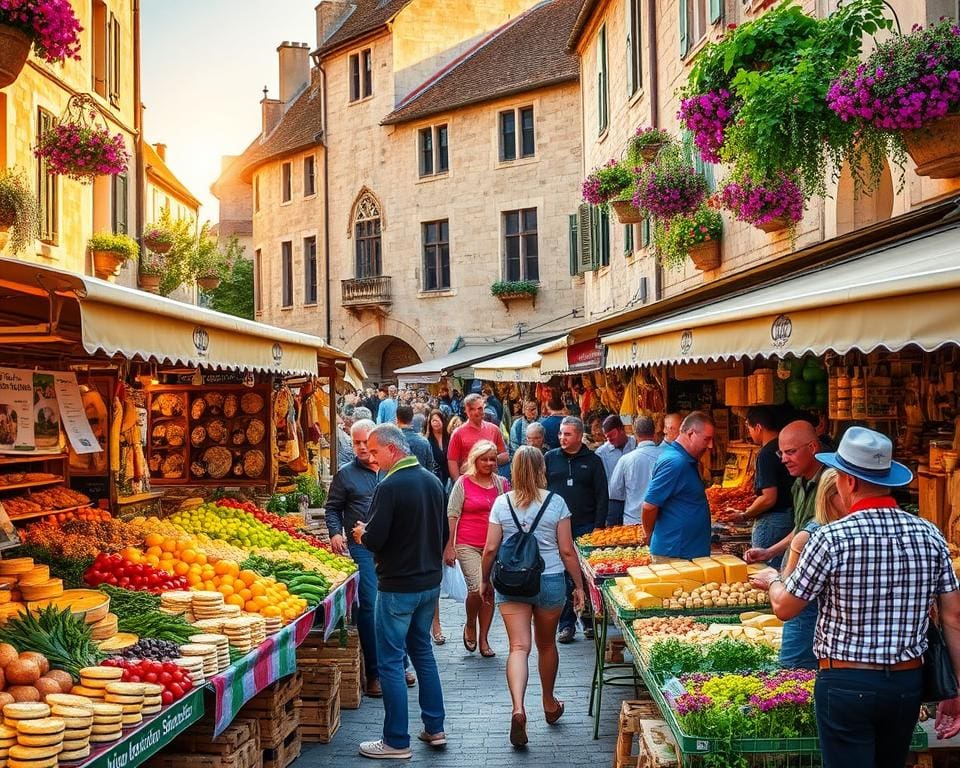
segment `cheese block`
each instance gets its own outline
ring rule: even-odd
[[[673,565],[669,563],[655,563],[648,566],[651,572],[658,574],[668,573],[671,574],[676,572]]]
[[[671,581],[679,586],[684,592],[691,593],[695,590],[703,586],[703,585],[700,581],[681,578],[671,579]]]
[[[675,565],[674,569],[681,578],[697,582],[702,585],[704,576],[703,569],[694,563],[689,562]]]
[[[753,563],[747,565],[748,574],[752,575],[761,571],[766,570],[769,566],[763,563]]]
[[[743,623],[743,625],[757,628],[776,627],[783,627],[783,622],[773,614],[761,614],[741,622]]]
[[[624,600],[628,604],[633,604],[633,600],[636,594],[641,591],[639,587],[632,585],[620,587],[620,590]]]
[[[633,574],[629,572],[634,569],[630,568],[628,572],[634,584],[639,585],[643,585],[660,581],[659,575],[651,572]]]
[[[648,584],[643,587],[643,591],[651,595],[662,598],[668,598],[673,597],[675,591],[681,588],[677,582],[660,582],[653,584]]]
[[[701,568],[704,583],[715,582],[724,582],[724,570],[722,565],[714,559],[707,557],[695,558],[692,562]]]
[[[51,578],[44,582],[26,584],[20,583],[20,590],[23,598],[29,602],[59,597],[63,595],[64,591],[62,579],[56,578]]]
[[[662,607],[662,598],[645,592],[639,591],[635,593],[630,601],[631,606],[635,609]]]
[[[625,587],[634,586],[632,578],[628,577],[617,577],[613,579],[615,585],[623,590]]]
[[[732,561],[726,561],[722,563],[724,574],[724,581],[728,584],[734,584],[749,581],[749,576],[747,569],[747,564],[742,561],[737,560],[736,562]]]

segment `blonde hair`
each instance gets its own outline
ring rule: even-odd
[[[518,506],[525,507],[540,499],[540,490],[547,487],[545,464],[542,452],[537,448],[525,445],[520,447],[515,454],[511,466],[511,481],[515,499]]]
[[[452,435],[453,431],[464,423],[459,416],[453,415],[447,424],[446,430],[448,435]]]
[[[496,457],[497,451],[497,447],[492,441],[486,440],[479,440],[471,449],[464,464],[463,470],[463,474],[471,477],[475,477],[477,473],[476,463],[479,458],[488,453],[493,452]]]
[[[836,521],[838,517],[831,503],[832,499],[838,495],[837,484],[838,473],[834,468],[824,469],[819,481],[815,499],[815,519],[818,524],[823,526]]]

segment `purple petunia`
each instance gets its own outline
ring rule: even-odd
[[[6,23],[27,33],[31,37],[36,54],[49,63],[62,62],[66,58],[79,59],[80,44],[79,35],[82,29],[69,0],[0,0],[0,23]]]
[[[693,135],[694,144],[705,162],[714,163],[720,162],[719,152],[724,143],[724,131],[733,118],[730,92],[723,88],[718,91],[711,91],[682,99],[678,118]]]
[[[762,225],[777,219],[786,219],[793,223],[799,222],[804,213],[804,197],[798,185],[785,174],[780,173],[776,179],[761,183],[755,183],[749,180],[733,181],[725,185],[719,194],[720,203],[733,213],[737,219],[756,226]]]
[[[37,157],[45,160],[48,172],[69,177],[82,182],[90,182],[97,175],[117,175],[127,171],[128,157],[122,134],[110,135],[106,128],[82,126],[72,122],[63,122],[57,124],[42,135],[34,152]]]

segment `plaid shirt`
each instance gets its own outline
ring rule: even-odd
[[[881,498],[855,504],[851,514],[814,532],[804,548],[796,569],[786,580],[784,586],[792,595],[807,601],[819,600],[819,612],[813,647],[814,655],[819,658],[889,665],[920,657],[925,651],[928,614],[936,595],[957,590],[959,586],[942,533],[929,522],[898,509],[892,498]]]

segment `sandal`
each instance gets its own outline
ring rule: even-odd
[[[466,635],[466,627],[464,627],[463,634],[463,644],[466,650],[471,653],[475,652],[477,649],[477,642],[475,641],[472,645],[468,643]]]
[[[433,633],[432,632],[432,636],[434,644],[438,646],[442,645],[446,642],[446,638],[442,631],[438,631]]]
[[[510,742],[515,747],[523,747],[527,745],[528,741],[526,730],[526,717],[524,713],[514,713],[511,718],[510,735]]]
[[[551,711],[544,710],[545,719],[547,723],[552,725],[558,721],[564,713],[565,706],[563,702],[555,698],[554,697],[554,702],[556,705],[555,709]]]
[[[485,658],[494,658],[497,654],[489,645],[484,648],[480,648],[480,655]]]

